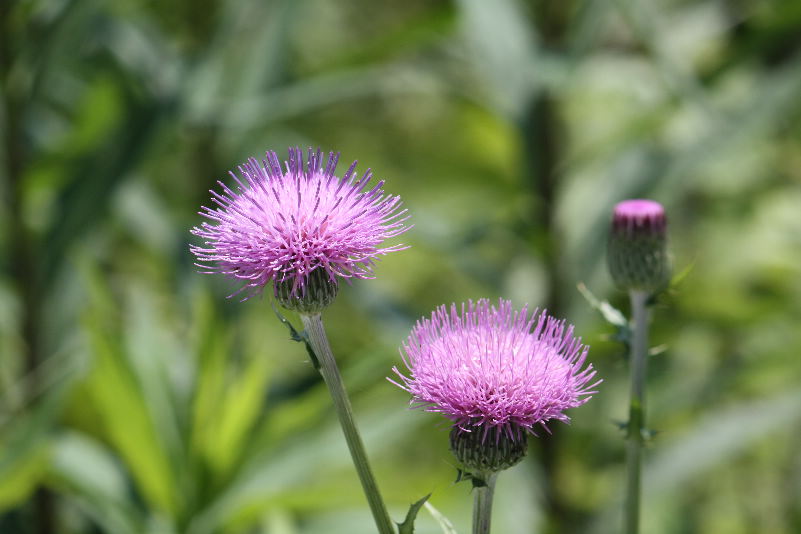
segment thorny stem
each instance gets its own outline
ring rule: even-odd
[[[631,392],[630,409],[627,436],[627,487],[625,509],[625,534],[638,534],[640,521],[641,466],[642,456],[643,435],[645,428],[645,400],[644,393],[647,359],[648,333],[648,311],[647,307],[648,293],[641,291],[631,291],[630,296],[633,320],[633,335],[631,345],[630,361],[631,369]]]
[[[485,485],[479,486],[474,488],[473,525],[472,534],[489,534],[490,530],[492,506],[495,484],[498,473],[493,473],[485,478]]]
[[[395,530],[390,519],[375,479],[368,462],[364,446],[354,421],[351,405],[324,329],[320,314],[310,315],[301,314],[301,318],[305,328],[309,341],[320,364],[320,371],[332,397],[341,426],[357,472],[377,527],[380,534],[394,534]]]

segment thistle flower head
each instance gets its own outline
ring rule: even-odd
[[[358,179],[354,162],[340,179],[334,174],[340,154],[330,153],[326,161],[320,150],[309,149],[306,164],[299,148],[289,148],[289,159],[282,167],[275,152],[269,150],[261,162],[253,158],[238,168],[238,173],[230,172],[233,182],[231,187],[219,181],[221,192],[212,191],[214,207],[203,207],[200,214],[209,219],[191,231],[204,240],[203,246],[190,246],[204,272],[218,272],[244,283],[245,299],[258,293],[269,283],[280,284],[281,294],[297,297],[306,295],[311,274],[320,270],[335,289],[337,278],[373,278],[372,267],[378,257],[407,247],[400,245],[380,248],[381,242],[409,230],[407,210],[401,208],[401,197],[384,194],[382,181],[370,186],[372,173],[369,169]]]
[[[585,364],[588,349],[573,334],[573,327],[542,313],[514,310],[510,301],[499,300],[497,307],[484,298],[477,302],[439,307],[432,315],[417,322],[401,352],[408,371],[408,377],[393,367],[401,382],[392,382],[412,394],[412,406],[445,415],[462,432],[482,432],[482,440],[519,439],[539,425],[547,430],[546,421],[553,419],[569,422],[565,410],[584,404],[600,381],[592,381],[596,373],[591,364]]]
[[[664,208],[657,201],[636,199],[620,202],[615,206],[608,240],[607,255],[609,270],[615,283],[622,289],[652,292],[660,289],[668,282],[670,267],[666,248],[667,238],[667,223]]]

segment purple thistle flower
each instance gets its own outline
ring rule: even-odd
[[[214,208],[204,207],[199,213],[211,221],[192,229],[193,234],[204,239],[204,246],[191,245],[191,250],[207,273],[218,272],[245,283],[239,291],[248,290],[246,299],[258,293],[270,282],[291,282],[291,295],[304,295],[310,274],[316,270],[324,270],[329,281],[336,282],[336,278],[373,278],[372,267],[378,256],[408,248],[403,245],[379,248],[381,243],[408,230],[406,210],[401,210],[401,198],[383,193],[383,180],[367,189],[373,173],[369,169],[357,180],[355,161],[340,179],[334,173],[340,154],[330,153],[324,166],[322,151],[309,149],[306,165],[300,148],[291,148],[283,170],[275,152],[269,150],[260,164],[254,157],[238,167],[239,175],[229,171],[235,185],[231,189],[219,180],[222,194],[212,191]]]
[[[410,377],[393,368],[403,383],[390,381],[413,395],[411,406],[442,414],[448,418],[462,431],[483,430],[484,436],[492,435],[495,440],[505,436],[513,440],[520,438],[522,432],[534,433],[535,424],[547,430],[546,422],[552,418],[568,423],[569,418],[563,411],[586,403],[601,380],[591,382],[596,373],[591,364],[585,365],[588,348],[573,336],[573,327],[537,311],[529,315],[526,307],[519,311],[513,310],[511,302],[500,299],[497,308],[484,298],[476,302],[463,303],[460,312],[454,303],[450,309],[443,305],[433,312],[430,319],[424,318],[417,322],[408,339],[403,345],[402,356]]]

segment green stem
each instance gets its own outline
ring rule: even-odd
[[[351,405],[324,329],[320,314],[310,315],[300,314],[310,343],[316,355],[320,365],[320,371],[331,395],[353,461],[377,527],[380,534],[394,534],[395,530],[390,519],[373,474],[369,465],[364,446],[355,424]]]
[[[495,484],[498,473],[493,473],[485,478],[485,485],[474,488],[473,526],[472,534],[489,534],[490,530],[492,506]]]
[[[625,534],[638,534],[640,522],[641,471],[643,436],[645,428],[645,398],[644,394],[647,359],[648,335],[648,311],[647,307],[648,293],[641,291],[631,291],[630,296],[633,320],[633,333],[631,345],[630,363],[631,367],[631,395],[629,419],[627,437],[627,488],[625,510]]]

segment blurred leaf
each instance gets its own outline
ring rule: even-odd
[[[56,439],[53,455],[53,464],[51,469],[52,485],[57,489],[64,491],[79,502],[82,509],[107,532],[118,534],[139,534],[145,531],[145,520],[137,508],[130,502],[127,485],[127,477],[111,452],[89,438],[80,434],[68,432],[61,435]]]
[[[669,288],[672,289],[678,287],[689,275],[692,271],[695,266],[695,260],[671,277],[669,284]]]
[[[294,523],[292,516],[287,510],[281,509],[273,509],[266,513],[262,523],[263,526],[261,532],[264,534],[298,534],[299,532]]]
[[[490,102],[493,107],[511,118],[520,118],[536,86],[537,80],[533,75],[540,72],[536,56],[537,50],[532,26],[526,23],[526,19],[517,0],[497,0],[493,2],[487,2],[480,0],[459,0],[457,4],[460,10],[464,36],[470,48],[469,57],[476,72],[490,90]]]
[[[184,107],[188,116],[198,122],[220,121],[224,127],[228,128],[234,115],[226,112],[230,104],[250,99],[263,92],[265,87],[271,88],[284,82],[287,39],[295,22],[294,14],[299,4],[290,0],[279,0],[270,2],[259,2],[246,5],[235,2],[224,2],[221,6],[223,12],[218,18],[214,34],[207,38],[210,44],[194,62],[186,77],[189,82],[182,85]],[[248,33],[254,37],[243,49],[240,42],[230,39],[230,35]],[[259,31],[252,31],[255,26]]]
[[[399,534],[414,534],[414,523],[420,509],[427,501],[431,495],[430,493],[423,497],[411,505],[403,522],[401,523],[397,523],[399,532]]]
[[[89,273],[89,281],[93,291],[94,306],[83,322],[88,334],[93,360],[92,369],[84,386],[93,399],[96,409],[102,418],[109,439],[129,466],[131,473],[146,500],[157,509],[173,517],[178,515],[181,504],[168,454],[151,415],[144,391],[125,352],[120,333],[115,331],[113,304],[102,283]]]
[[[450,521],[429,502],[427,501],[423,504],[427,510],[440,527],[443,534],[457,534],[457,532]]]
[[[409,94],[430,93],[439,88],[439,83],[432,77],[418,71],[413,71],[397,66],[388,66],[381,65],[323,74],[264,92],[259,97],[242,98],[232,102],[226,99],[221,99],[209,105],[213,107],[226,109],[225,120],[221,120],[223,116],[215,116],[230,130],[246,130],[262,126],[267,123],[291,118],[310,113],[334,104],[381,94]]]
[[[635,0],[615,0],[616,4],[638,39],[645,47],[658,67],[657,71],[665,80],[671,90],[683,98],[686,102],[695,104],[703,112],[712,116],[711,111],[707,102],[707,97],[698,81],[692,74],[689,66],[677,64],[667,48],[660,38],[660,30],[668,25],[652,3],[639,2]]]
[[[165,106],[158,102],[141,101],[128,93],[122,101],[124,115],[118,120],[116,130],[95,143],[100,145],[97,150],[86,154],[69,165],[70,175],[65,186],[60,193],[52,219],[54,223],[48,232],[44,254],[45,280],[50,280],[63,263],[63,259],[71,244],[95,223],[105,216],[111,197],[117,186],[139,162],[155,131],[166,111]]]
[[[628,322],[622,312],[615,308],[606,300],[601,301],[595,297],[583,283],[579,283],[577,287],[579,291],[582,295],[593,308],[597,310],[608,323],[620,329],[628,329]]]
[[[326,68],[347,68],[357,65],[386,63],[404,53],[440,41],[447,36],[452,29],[456,20],[456,12],[451,5],[443,3],[436,3],[428,6],[424,12],[407,20],[403,20],[401,25],[368,41],[363,43],[356,49],[347,51],[338,58],[328,64]]]
[[[644,493],[651,497],[660,492],[675,490],[688,481],[717,465],[730,460],[735,456],[753,445],[756,441],[764,439],[772,433],[797,424],[801,419],[801,389],[795,389],[757,400],[742,402],[736,405],[706,413],[691,430],[670,444],[666,444],[655,452],[644,473]]]
[[[48,453],[46,444],[42,442],[33,442],[33,446],[22,450],[20,454],[12,454],[8,451],[0,452],[2,456],[0,467],[0,474],[3,478],[0,484],[0,510],[5,510],[13,507],[27,499],[33,492],[39,483],[46,468]]]
[[[683,190],[681,186],[683,182],[692,178],[699,167],[717,158],[726,157],[727,151],[738,151],[759,136],[781,127],[783,117],[791,110],[797,107],[801,93],[801,52],[787,62],[786,66],[757,76],[757,81],[740,107],[735,112],[717,115],[714,120],[709,120],[709,125],[701,139],[691,144],[675,156],[660,177],[657,190],[654,194],[658,196],[675,196]]]
[[[216,321],[217,317],[214,312],[214,306],[209,296],[205,295],[195,305],[197,311],[195,320],[197,336],[195,351],[197,355],[197,371],[192,406],[192,436],[190,441],[193,454],[198,454],[205,460],[214,453],[220,408],[220,399],[224,397],[226,380],[229,339]]]
[[[77,377],[83,366],[77,358],[66,358],[59,355],[52,355],[38,365],[35,373],[31,373],[18,377],[16,381],[4,390],[0,390],[0,429],[19,414],[23,414],[24,410],[55,391],[60,391],[68,387],[73,379]]]
[[[15,418],[11,423],[3,425],[0,437],[0,511],[13,507],[28,498],[40,482],[47,469],[50,445],[47,434],[53,417],[56,404],[55,399],[61,396],[52,395],[27,412]]]
[[[174,385],[169,378],[166,366],[172,355],[170,350],[173,345],[165,328],[168,326],[158,306],[158,296],[149,294],[145,288],[132,287],[132,291],[126,296],[125,341],[123,345],[126,357],[148,409],[149,416],[171,465],[178,466],[183,459],[184,441],[173,396]]]
[[[632,332],[628,322],[622,312],[615,308],[606,300],[599,301],[582,282],[577,285],[579,291],[585,299],[594,309],[598,311],[605,321],[615,328],[615,333],[611,336],[613,340],[617,341],[628,347],[631,341]]]
[[[588,0],[579,4],[576,19],[568,30],[568,49],[574,65],[585,59],[587,54],[597,42],[603,31],[605,19],[612,7],[612,3],[601,0]]]
[[[335,495],[338,491],[337,477],[321,478],[321,472],[330,473],[345,469],[356,482],[345,443],[338,425],[332,421],[323,426],[315,425],[314,431],[274,445],[272,449],[253,456],[239,471],[236,479],[204,510],[196,515],[187,529],[187,534],[209,534],[226,525],[252,517],[258,517],[261,511],[282,502],[292,491],[299,491],[306,505],[314,505],[304,485],[317,484],[326,484]],[[398,435],[411,431],[411,427],[421,424],[423,418],[412,418],[402,411],[388,412],[385,406],[360,407],[353,406],[359,415],[359,423],[367,450],[381,450]]]
[[[216,418],[217,428],[212,446],[207,450],[212,465],[218,473],[227,474],[241,457],[249,433],[260,415],[263,406],[262,401],[268,380],[269,360],[259,356],[252,358],[248,365],[228,387],[224,396],[220,400],[219,411]]]

